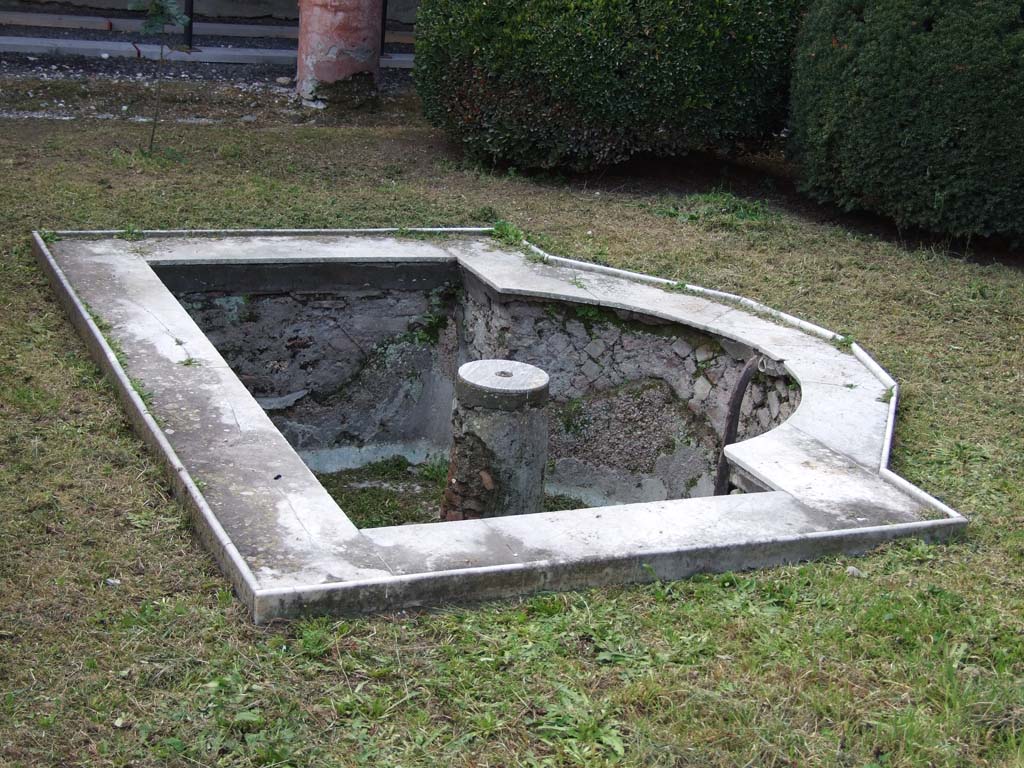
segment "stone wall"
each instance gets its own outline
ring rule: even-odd
[[[453,282],[426,289],[372,288],[363,284],[249,294],[227,291],[178,291],[183,304],[284,434],[314,470],[330,472],[401,454],[414,463],[445,455],[450,445],[453,384],[459,363],[482,358],[514,359],[540,367],[550,375],[548,493],[571,496],[591,506],[711,495],[729,400],[751,349],[688,328],[643,316],[566,303],[514,300],[498,297],[467,275],[460,286]],[[785,377],[756,376],[742,402],[738,439],[747,439],[783,422],[798,404],[799,392]]]
[[[301,292],[257,294],[184,293],[179,299],[292,445],[317,471],[334,471],[401,454],[415,462],[443,453],[448,448],[453,381],[459,358],[453,287],[430,291],[336,287],[327,293]]]
[[[470,358],[496,357],[520,360],[543,368],[550,376],[551,405],[548,491],[573,496],[595,505],[711,495],[729,400],[750,350],[739,345],[720,342],[693,329],[629,313],[616,313],[585,305],[544,302],[499,300],[480,286],[470,283],[465,302],[466,345]],[[742,403],[738,440],[753,437],[786,420],[798,402],[798,393],[784,378],[758,377],[752,382]]]

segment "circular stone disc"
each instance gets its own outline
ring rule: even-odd
[[[549,375],[536,366],[514,361],[489,359],[465,363],[459,368],[456,385],[456,392],[459,403],[464,407],[504,410],[513,410],[546,403],[548,397]]]

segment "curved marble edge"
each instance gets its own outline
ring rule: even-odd
[[[876,472],[881,459],[889,407],[882,399],[886,388],[855,356],[800,328],[795,328],[689,291],[665,290],[670,286],[638,283],[608,272],[607,268],[598,271],[579,261],[531,262],[500,248],[468,248],[453,242],[445,247],[458,257],[460,265],[501,295],[548,300],[568,300],[616,310],[637,312],[684,325],[743,344],[784,363],[785,368],[800,384],[802,391],[801,404],[787,422],[847,457]]]
[[[828,341],[841,342],[844,337],[837,333],[743,296],[626,270],[554,256],[524,240],[525,247],[542,259],[579,270],[599,273],[676,289],[682,288],[696,294],[715,297],[736,303]],[[851,354],[866,367],[886,389],[888,406],[883,441],[878,463],[878,475],[926,506],[953,520],[966,520],[962,514],[893,471],[889,467],[896,422],[900,390],[898,382],[857,343],[850,343]]]

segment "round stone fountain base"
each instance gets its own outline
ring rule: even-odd
[[[458,371],[452,415],[452,447],[448,478],[442,505],[441,519],[449,521],[541,512],[544,500],[544,474],[547,461],[548,427],[547,408],[549,377],[543,370],[532,365],[509,360],[479,360],[462,365]]]

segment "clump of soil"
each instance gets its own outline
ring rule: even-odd
[[[611,466],[637,473],[653,473],[659,456],[673,452],[677,439],[706,436],[713,448],[714,442],[705,425],[698,424],[684,404],[676,399],[668,385],[661,381],[647,380],[633,383],[589,397],[569,401],[552,412],[549,446],[549,453],[552,459],[571,457],[595,466]]]

